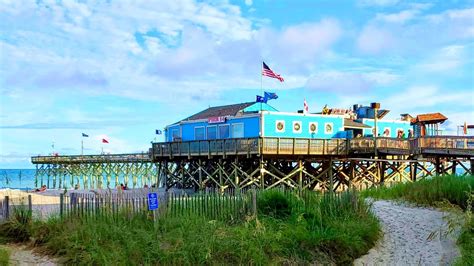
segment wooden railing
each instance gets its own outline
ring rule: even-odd
[[[259,145],[260,143],[259,138],[247,138],[243,139],[236,139],[214,140],[193,141],[181,142],[152,143],[152,149],[154,157],[172,156],[201,156],[224,155],[255,154],[259,153]]]
[[[175,142],[153,143],[149,153],[126,154],[94,155],[50,156],[40,156],[32,157],[32,164],[58,163],[74,164],[83,163],[118,162],[150,162],[161,157],[202,156],[251,155],[255,154],[272,155],[347,155],[353,153],[374,153],[374,138],[338,139],[309,139],[287,138],[266,138],[252,138]],[[470,157],[474,156],[474,137],[437,136],[412,139],[387,138],[381,137],[377,138],[377,150],[384,153],[405,154],[452,154]]]
[[[461,152],[474,153],[474,137],[441,136],[437,136],[435,137],[428,137],[420,138],[412,140],[412,152],[415,153],[433,152],[438,153],[444,153]]]
[[[306,139],[284,138],[263,138],[261,148],[262,146],[262,154],[289,155],[343,155],[347,154],[347,141],[344,139]]]
[[[405,151],[410,152],[411,148],[411,140],[405,139],[394,138],[378,137],[376,140],[377,145],[377,149],[394,150],[401,150]],[[375,147],[374,145],[375,143],[374,138],[358,138],[349,140],[349,149],[352,151],[365,151],[369,152],[373,151]]]
[[[131,154],[114,154],[92,155],[72,155],[50,156],[37,156],[31,157],[32,164],[55,163],[64,163],[68,164],[83,163],[111,162],[147,162],[151,161],[149,153],[135,153]]]

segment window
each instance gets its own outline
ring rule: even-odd
[[[229,138],[230,136],[230,126],[228,125],[219,125],[219,138],[222,139]]]
[[[236,124],[232,124],[232,138],[243,138],[244,136],[244,127],[242,123],[238,123]]]
[[[333,123],[325,123],[324,132],[326,134],[332,134],[333,132]]]
[[[203,126],[199,126],[201,127],[196,127],[194,128],[195,140],[204,140],[206,139],[205,132],[205,127]]]
[[[172,141],[180,140],[180,132],[179,128],[175,128],[177,129],[172,129],[171,132]]]
[[[301,133],[302,131],[302,122],[300,121],[293,121],[293,133]]]
[[[285,132],[285,121],[283,120],[276,120],[275,122],[276,132],[282,133]]]
[[[310,122],[309,125],[309,133],[311,134],[313,134],[317,133],[318,129],[318,123],[316,122]]]
[[[217,127],[215,126],[208,126],[207,129],[207,139],[217,139]]]

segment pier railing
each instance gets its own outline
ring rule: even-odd
[[[192,141],[153,143],[149,153],[121,154],[84,155],[56,156],[35,156],[31,158],[33,164],[73,164],[110,162],[114,163],[149,162],[162,158],[203,156],[252,155],[310,155],[323,155],[342,156],[352,154],[373,154],[376,142],[377,152],[388,154],[431,154],[474,157],[474,137],[442,136],[435,136],[412,139],[405,139],[380,137],[376,139],[370,137],[350,139],[311,139],[289,138],[274,138],[270,137]]]
[[[35,156],[31,157],[32,164],[55,163],[75,164],[86,163],[112,162],[150,162],[150,155],[147,153],[132,153],[130,154],[112,154],[90,155],[72,155],[50,156]]]

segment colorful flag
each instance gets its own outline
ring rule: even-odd
[[[268,92],[264,92],[264,96],[267,100],[272,99],[278,99],[278,95],[276,93]]]
[[[105,139],[102,139],[102,143],[109,143],[109,141]]]
[[[468,129],[467,131],[468,126],[467,128],[467,122],[466,121],[464,122],[463,131],[464,135],[467,135],[468,133]]]
[[[307,103],[305,99],[304,100],[304,106],[303,113],[309,113],[309,108]]]
[[[84,133],[82,133],[82,137],[88,137],[90,136]]]
[[[266,98],[259,95],[256,95],[256,102],[267,103],[267,99]]]
[[[285,81],[284,80],[280,75],[275,73],[263,62],[263,66],[262,73],[263,76],[267,76],[269,77],[278,79],[281,82]]]
[[[156,129],[155,132],[157,135],[161,135],[162,133],[162,131],[158,129]]]

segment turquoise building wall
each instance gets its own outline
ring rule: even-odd
[[[390,131],[390,137],[395,138],[397,137],[397,133],[398,129],[402,129],[406,135],[404,136],[408,136],[408,130],[413,128],[412,127],[409,121],[393,120],[385,120],[381,119],[383,120],[377,120],[377,129],[381,137],[387,127]],[[371,127],[370,129],[364,129],[363,131],[363,135],[366,136],[373,136],[372,129],[373,131],[374,123],[374,119],[367,119],[363,118],[365,119],[356,120]]]
[[[342,116],[321,115],[292,113],[274,112],[263,112],[263,129],[262,136],[266,137],[307,138],[318,138],[322,139],[335,138],[344,138],[345,136],[343,125],[344,120]],[[277,128],[278,123],[284,123],[284,127],[282,131]],[[311,123],[316,125],[316,131],[314,132],[310,130]],[[328,124],[332,126],[332,131],[325,130],[325,128]],[[295,130],[295,123],[300,123],[300,130]]]
[[[208,127],[216,126],[218,130],[219,125],[229,125],[230,133],[230,138],[234,138],[232,130],[232,125],[237,124],[243,125],[243,138],[249,138],[258,137],[260,130],[260,118],[258,114],[252,114],[254,115],[243,116],[241,117],[227,118],[225,122],[221,123],[215,123],[209,124],[207,120],[189,121],[182,122],[178,124],[168,126],[165,133],[166,133],[165,139],[169,142],[173,141],[172,134],[173,130],[178,130],[183,141],[192,141],[196,140],[195,131],[195,127],[204,127],[206,132]],[[217,135],[217,139],[221,139],[218,133]],[[207,140],[207,133],[205,138]]]

